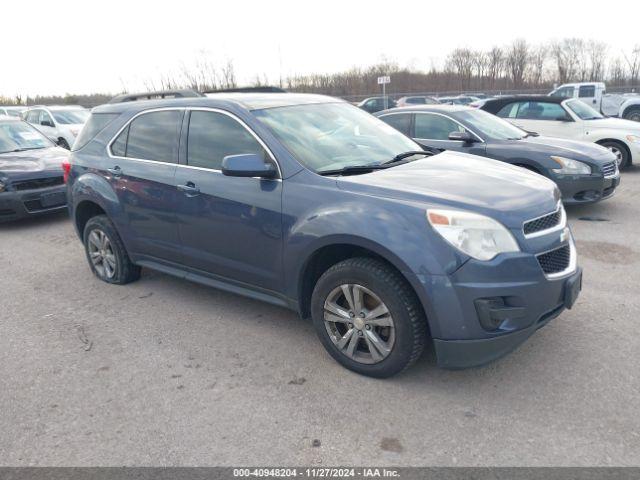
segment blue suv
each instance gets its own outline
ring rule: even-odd
[[[124,284],[139,278],[141,266],[286,307],[312,320],[320,340],[334,359],[355,372],[376,377],[390,377],[417,361],[427,342],[432,342],[439,365],[455,369],[483,364],[511,351],[544,324],[574,304],[581,287],[581,272],[557,186],[546,178],[506,164],[461,153],[424,151],[414,141],[355,106],[326,96],[279,93],[223,93],[206,97],[120,102],[97,107],[75,144],[66,171],[70,212],[94,275],[110,284]]]

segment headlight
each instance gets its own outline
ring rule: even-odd
[[[563,157],[557,156],[551,156],[550,158],[559,164],[560,168],[553,169],[554,172],[560,174],[591,174],[591,167],[585,163],[575,160]]]
[[[627,134],[626,139],[631,142],[640,143],[640,136],[634,135],[628,135]]]
[[[427,218],[432,227],[449,243],[461,251],[474,258],[485,261],[490,260],[500,253],[520,251],[518,244],[510,232],[503,225],[489,217],[464,211],[443,210],[429,209],[427,213]]]

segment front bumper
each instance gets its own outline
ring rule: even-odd
[[[488,262],[470,260],[451,275],[434,276],[418,275],[426,298],[425,307],[434,344],[438,365],[447,368],[464,368],[478,366],[499,358],[517,347],[537,330],[568,308],[572,307],[581,289],[582,279],[582,269],[575,264],[560,276],[545,275],[535,254],[523,252],[508,254],[503,254]]]
[[[67,209],[66,185],[59,185],[51,187],[32,190],[12,191],[0,192],[0,223],[41,215],[58,212]]]
[[[434,346],[439,367],[457,369],[484,365],[505,355],[512,351],[527,340],[533,333],[559,315],[567,308],[571,308],[581,290],[582,278],[582,269],[578,268],[576,272],[568,278],[564,280],[562,292],[558,305],[545,313],[529,326],[517,331],[490,338],[465,340],[450,340],[434,339]]]
[[[562,195],[562,200],[565,205],[578,204],[593,203],[613,196],[615,190],[620,183],[620,174],[613,177],[603,177],[601,173],[600,175],[558,175],[551,178],[558,186]]]

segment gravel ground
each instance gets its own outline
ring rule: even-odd
[[[309,323],[286,310],[145,270],[142,280],[127,286],[109,286],[93,278],[69,220],[64,215],[0,226],[0,247],[2,307],[0,311],[0,465],[100,466],[139,465],[463,465],[538,466],[640,465],[640,295],[640,166],[623,173],[622,185],[614,198],[593,206],[568,209],[585,275],[583,292],[576,306],[545,327],[514,353],[488,366],[462,371],[436,369],[433,356],[428,352],[412,370],[390,380],[375,380],[359,376],[340,367],[324,352]]]

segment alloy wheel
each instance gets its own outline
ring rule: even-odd
[[[375,293],[363,286],[355,284],[342,284],[331,291],[324,302],[324,324],[330,338],[339,351],[344,355],[354,361],[365,364],[373,364],[381,362],[391,353],[395,340],[395,327],[393,319],[387,307]]]
[[[107,235],[101,229],[93,229],[88,237],[88,248],[89,256],[94,267],[99,276],[103,278],[110,279],[114,277],[116,270],[116,258],[110,241]]]
[[[616,157],[616,161],[618,165],[619,166],[620,166],[623,160],[623,153],[621,149],[615,146],[611,145],[610,145],[605,148],[608,148]]]

